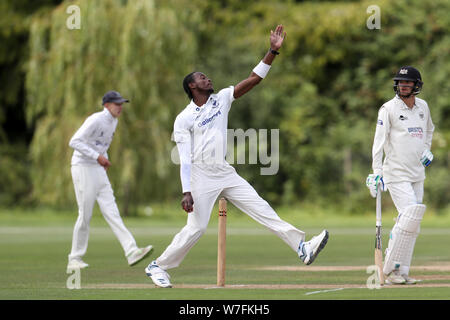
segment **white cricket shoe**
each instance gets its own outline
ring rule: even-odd
[[[164,270],[159,267],[156,263],[156,261],[153,261],[152,263],[148,265],[145,269],[146,275],[150,277],[156,286],[163,288],[171,288],[172,286],[169,279],[170,279],[170,275]]]
[[[147,247],[143,248],[139,248],[130,253],[127,257],[128,262],[129,266],[133,266],[145,258],[151,253],[153,249],[152,245],[148,245]]]
[[[420,280],[409,277],[409,275],[405,274],[400,275],[405,279],[405,284],[408,285],[412,285],[422,281],[423,280]]]
[[[313,237],[310,241],[304,242],[302,241],[299,246],[298,253],[300,259],[307,265],[311,264],[315,259],[320,252],[325,246],[328,240],[329,234],[327,230],[323,230],[319,235]]]
[[[386,284],[396,285],[401,284],[405,284],[406,282],[405,278],[401,275],[398,269],[394,269],[393,271],[386,276],[385,281]]]
[[[67,269],[82,269],[88,267],[89,265],[81,260],[82,259],[73,259],[71,260],[70,260],[67,266]]]

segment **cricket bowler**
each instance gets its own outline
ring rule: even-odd
[[[237,174],[234,168],[225,160],[227,143],[227,129],[228,115],[233,101],[247,93],[267,75],[273,61],[278,54],[286,35],[283,26],[279,25],[270,35],[270,48],[260,63],[254,68],[249,77],[237,84],[221,90],[215,95],[212,82],[206,75],[200,72],[193,72],[186,76],[183,82],[183,87],[191,101],[177,117],[174,124],[174,137],[180,157],[180,175],[183,194],[182,207],[188,213],[187,224],[174,238],[164,252],[145,269],[146,273],[158,287],[168,288],[172,286],[167,270],[179,266],[186,255],[204,233],[207,227],[214,204],[219,196],[224,197],[239,209],[274,233],[292,249],[305,264],[311,264],[328,241],[328,231],[324,230],[309,241],[305,242],[305,233],[282,220],[266,201],[262,199],[250,184]]]
[[[393,80],[393,87],[396,94],[394,98],[384,104],[379,110],[372,152],[373,161],[372,165],[373,173],[367,177],[366,184],[373,198],[377,196],[377,192],[389,190],[392,200],[398,212],[396,222],[390,234],[389,242],[385,254],[385,260],[383,270],[387,284],[415,284],[418,280],[409,277],[409,271],[416,239],[420,232],[420,224],[427,207],[422,203],[424,191],[425,168],[429,166],[434,158],[430,150],[431,148],[434,127],[427,102],[415,96],[421,92],[423,83],[420,73],[416,68],[410,66],[400,67]],[[385,156],[383,162],[383,151]]]
[[[107,151],[112,141],[118,122],[118,118],[122,112],[123,103],[130,101],[123,98],[117,91],[109,91],[103,97],[102,101],[104,107],[103,111],[95,113],[88,117],[71,139],[69,145],[74,150],[71,162],[71,171],[78,207],[78,218],[74,227],[71,252],[68,257],[69,261],[67,268],[85,268],[89,265],[82,260],[87,250],[89,233],[89,225],[96,200],[104,217],[118,239],[124,251],[129,265],[133,266],[150,254],[152,250],[152,245],[142,248],[138,248],[135,240],[130,232],[125,226],[121,218],[107,173],[107,169],[112,165],[108,158]]]

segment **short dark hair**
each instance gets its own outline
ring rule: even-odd
[[[185,76],[185,77],[183,81],[183,87],[185,91],[189,98],[189,99],[193,99],[193,96],[189,86],[190,83],[194,82],[194,74],[197,72],[192,72]]]

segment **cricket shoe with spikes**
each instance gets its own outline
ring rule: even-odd
[[[153,249],[152,245],[148,245],[147,247],[143,248],[138,248],[132,252],[127,256],[127,259],[129,266],[133,266],[145,258],[151,253]]]
[[[394,269],[392,272],[387,275],[385,279],[385,283],[389,285],[393,285],[406,284],[406,282],[405,278],[401,275],[399,270],[398,269]]]
[[[327,230],[323,230],[319,235],[315,236],[309,241],[305,242],[301,241],[299,245],[298,252],[299,258],[307,265],[313,263],[315,259],[320,252],[325,246],[329,238],[329,234]]]
[[[400,275],[404,278],[405,282],[404,284],[409,285],[413,285],[417,283],[423,281],[421,280],[420,280],[409,277],[409,275],[405,274]]]
[[[73,259],[68,262],[67,269],[83,269],[88,267],[89,265],[80,259]]]
[[[156,286],[163,288],[171,288],[172,286],[170,282],[170,277],[168,273],[157,265],[155,260],[153,262],[148,265],[145,269],[146,275],[150,277]]]

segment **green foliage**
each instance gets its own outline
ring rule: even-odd
[[[217,56],[226,61],[226,74],[222,74],[219,66],[219,82],[234,70],[241,78],[245,77],[241,70],[249,70],[243,64],[253,66],[253,57],[262,54],[254,51],[262,47],[264,36],[276,23],[283,22],[288,32],[286,43],[266,80],[250,94],[234,104],[230,117],[230,127],[280,128],[280,171],[275,177],[259,176],[259,168],[244,166],[238,170],[248,179],[272,202],[290,204],[300,200],[331,206],[339,205],[350,212],[361,212],[374,202],[368,195],[364,182],[371,169],[371,150],[377,112],[382,104],[393,97],[391,78],[401,65],[414,65],[421,69],[425,84],[421,97],[428,100],[436,127],[433,151],[437,156],[434,164],[427,170],[431,178],[437,170],[443,178],[427,181],[433,193],[428,199],[432,205],[442,209],[449,187],[447,146],[448,142],[448,85],[449,63],[445,60],[450,46],[446,32],[450,20],[445,13],[450,3],[443,1],[414,1],[413,5],[400,1],[395,2],[379,1],[382,21],[381,30],[369,30],[366,26],[366,9],[372,2],[277,4],[263,1],[259,5],[237,5],[240,14],[229,16],[225,10],[210,10],[217,15],[209,18],[215,22],[214,36],[218,39],[225,38],[230,29],[252,29],[229,44],[225,53],[222,46],[207,57]],[[217,68],[219,62],[209,58]]]
[[[29,168],[29,162],[24,155],[26,155],[27,149],[25,145],[15,145],[13,146],[5,144],[0,144],[0,204],[7,206],[13,206],[19,203],[25,204],[23,203],[29,204],[31,200],[29,196],[31,189],[31,184],[29,176],[30,171]]]
[[[28,133],[24,127],[24,86],[25,70],[24,66],[28,58],[28,40],[31,14],[37,11],[44,11],[62,0],[38,0],[34,1],[14,0],[4,0],[0,2],[0,10],[2,13],[2,18],[0,21],[0,41],[2,44],[0,51],[0,143],[4,144],[15,143],[21,144],[28,141]]]
[[[181,0],[161,1],[78,0],[64,2],[54,10],[35,13],[30,21],[30,57],[26,66],[27,122],[35,130],[30,149],[33,198],[44,204],[63,205],[74,202],[70,171],[71,150],[68,146],[69,139],[89,114],[101,110],[101,97],[107,90],[116,89],[131,100],[122,116],[109,155],[114,166],[108,171],[118,199],[125,211],[134,212],[133,206],[161,200],[179,199],[180,190],[178,167],[170,161],[174,143],[170,141],[174,118],[188,102],[181,86],[183,76],[194,70],[202,71],[213,79],[215,89],[237,84],[248,75],[268,49],[270,30],[280,23],[286,26],[287,39],[267,78],[250,93],[235,102],[230,113],[229,128],[280,129],[280,169],[276,176],[260,176],[260,165],[236,165],[237,169],[270,203],[292,205],[302,201],[333,207],[338,206],[349,212],[361,212],[374,203],[363,182],[371,169],[371,149],[378,108],[393,97],[391,78],[401,65],[414,65],[421,71],[425,84],[420,97],[428,101],[436,128],[432,149],[436,159],[427,171],[425,200],[439,210],[447,207],[450,186],[448,146],[450,142],[449,62],[447,58],[450,50],[450,4],[447,0],[425,1],[416,0],[376,1],[381,10],[381,30],[370,30],[366,27],[367,9],[373,1],[221,1]],[[81,30],[68,30],[65,25],[68,14],[64,11],[70,3],[81,7]]]
[[[31,52],[27,80],[28,106],[27,113],[29,122],[36,121],[36,129],[31,148],[31,154],[34,165],[47,169],[34,172],[32,176],[34,183],[39,182],[40,187],[34,190],[34,196],[44,203],[63,204],[74,199],[69,169],[72,150],[67,146],[70,138],[88,115],[101,110],[101,98],[107,90],[117,90],[132,101],[126,106],[109,153],[113,167],[108,171],[118,197],[125,200],[125,210],[130,202],[147,199],[160,199],[179,189],[177,185],[171,183],[176,172],[170,161],[172,144],[170,140],[174,118],[185,102],[183,95],[173,93],[181,84],[184,74],[188,72],[197,46],[193,32],[187,28],[198,19],[195,13],[177,11],[172,3],[159,3],[144,0],[128,2],[110,0],[106,1],[83,1],[75,2],[81,9],[81,30],[70,30],[65,27],[67,16],[64,5],[59,6],[50,16],[35,17],[31,27]]]

